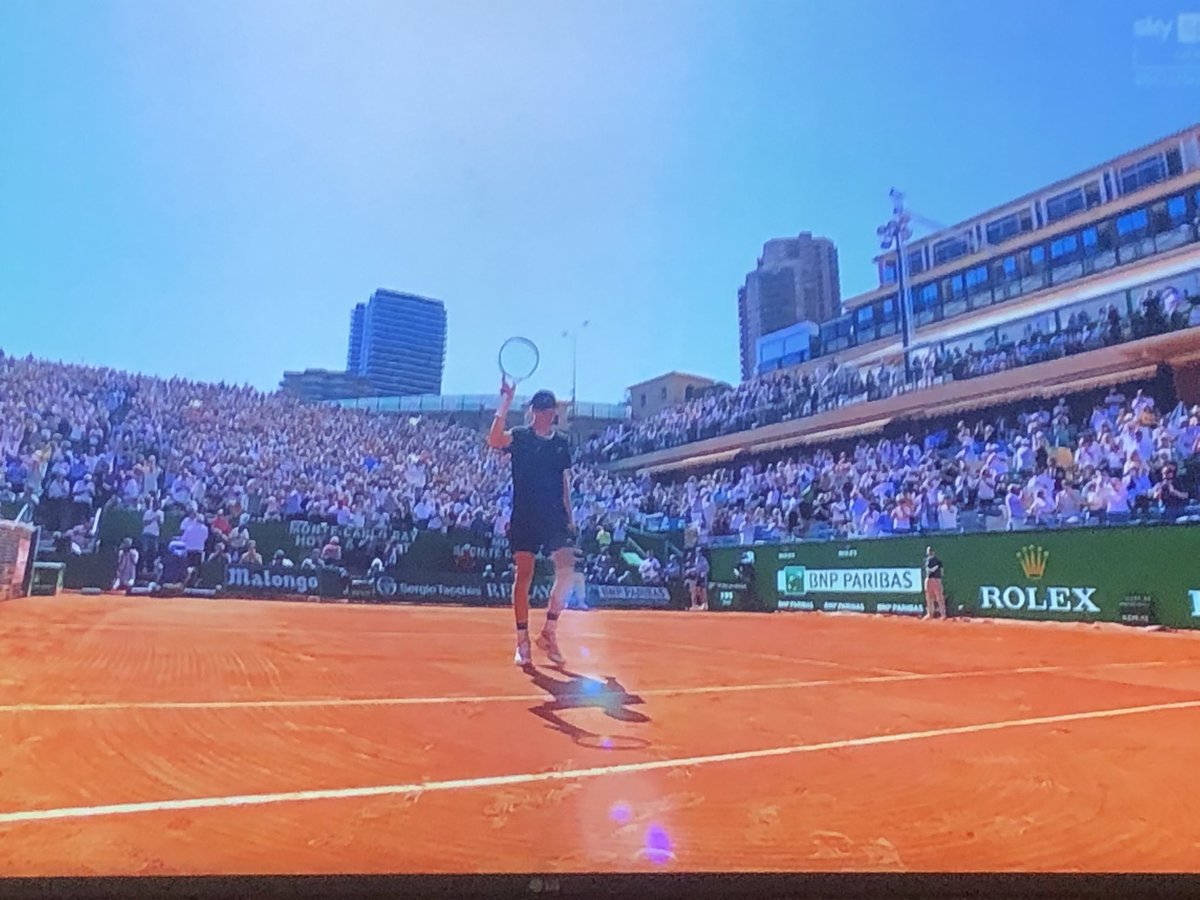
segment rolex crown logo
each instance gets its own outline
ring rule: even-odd
[[[1016,554],[1017,558],[1026,577],[1032,580],[1040,580],[1044,575],[1049,554],[1043,547],[1030,545],[1023,548]]]

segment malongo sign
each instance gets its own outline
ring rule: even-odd
[[[232,564],[225,567],[225,576],[221,583],[222,592],[230,595],[254,598],[261,597],[318,596],[330,598],[343,596],[345,592],[344,580],[337,571],[326,569],[306,569],[295,567],[273,567],[252,565]]]
[[[320,581],[316,574],[308,575],[294,570],[290,571],[282,569],[274,571],[243,566],[230,566],[227,570],[227,579],[226,586],[233,589],[248,588],[255,590],[274,590],[297,594],[317,593]]]

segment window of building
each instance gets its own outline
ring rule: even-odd
[[[1166,176],[1166,169],[1162,155],[1155,154],[1142,160],[1135,164],[1122,168],[1117,175],[1122,194],[1130,194],[1164,180]]]
[[[1028,258],[1032,267],[1037,268],[1044,264],[1045,260],[1045,248],[1040,245],[1029,248]]]
[[[1085,255],[1090,255],[1094,253],[1098,250],[1098,233],[1096,227],[1088,227],[1082,231],[1081,235],[1083,248]]]
[[[693,399],[694,395],[694,388],[691,384],[685,387],[684,397],[685,395],[685,400],[689,401]]]
[[[1179,224],[1186,220],[1187,216],[1187,210],[1186,197],[1179,195],[1168,199],[1166,203],[1166,209],[1167,215],[1172,224]]]
[[[647,404],[647,394],[643,391],[640,396],[640,405],[644,408]]]
[[[1091,209],[1102,203],[1099,181],[1094,181],[1085,185],[1085,199],[1087,208]]]
[[[1065,218],[1085,208],[1085,200],[1083,188],[1074,188],[1074,189],[1061,193],[1048,199],[1045,203],[1047,222],[1053,222]]]
[[[924,252],[920,249],[909,253],[906,260],[907,270],[910,275],[921,273],[925,270]]]
[[[1020,233],[1020,215],[1015,213],[986,224],[986,235],[988,243],[997,244]]]
[[[936,318],[939,306],[939,291],[936,283],[929,283],[922,286],[912,293],[913,312],[916,322],[922,324],[930,322]]]
[[[1018,273],[1018,268],[1016,256],[1009,256],[1004,258],[1002,265],[1005,279],[1017,278]]]
[[[1078,249],[1078,238],[1073,234],[1059,236],[1051,242],[1051,258],[1057,260],[1073,253]]]
[[[1177,147],[1169,150],[1165,153],[1167,173],[1168,177],[1175,177],[1182,174],[1182,162],[1180,149]]]
[[[954,274],[949,280],[950,296],[956,298],[962,297],[965,291],[964,277],[962,273]]]
[[[668,396],[668,390],[666,386],[661,388],[661,394],[660,399],[665,401]]]
[[[968,291],[973,292],[986,285],[988,281],[988,267],[985,265],[975,267],[967,271],[966,276],[966,284]]]
[[[1138,209],[1120,216],[1117,220],[1117,234],[1123,237],[1127,235],[1144,232],[1148,225],[1148,215],[1146,209]]]
[[[967,239],[960,237],[951,237],[938,242],[933,247],[934,264],[939,265],[969,254],[969,245]]]
[[[887,285],[896,283],[897,279],[897,267],[895,261],[888,260],[884,263],[882,275],[882,284]]]

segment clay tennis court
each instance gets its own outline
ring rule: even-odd
[[[65,595],[14,600],[0,607],[0,875],[410,872],[785,871],[1189,871],[1200,858],[1200,822],[1192,813],[1192,775],[1200,766],[1200,644],[1194,636],[1095,626],[910,620],[843,615],[597,611],[564,615],[561,637],[570,675],[541,665],[534,676],[511,665],[511,613],[506,610]]]

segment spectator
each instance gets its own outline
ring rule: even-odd
[[[1181,515],[1188,501],[1188,494],[1180,488],[1177,482],[1177,468],[1172,464],[1163,468],[1160,482],[1154,488],[1153,495],[1166,515],[1170,518],[1175,518]]]
[[[209,537],[209,529],[202,516],[193,511],[181,521],[179,534],[186,555],[187,575],[186,585],[190,586],[194,584],[199,575],[200,568],[204,561],[204,550]]]
[[[159,507],[158,501],[154,495],[146,495],[146,508],[142,514],[143,527],[141,539],[141,555],[142,563],[146,571],[152,571],[159,554],[159,542],[164,521],[164,513]]]
[[[340,539],[337,535],[333,535],[321,550],[320,555],[320,560],[323,565],[339,565],[342,559],[342,548],[340,544]]]
[[[132,538],[124,538],[118,550],[116,578],[113,585],[113,590],[128,589],[134,586],[137,577],[139,553],[133,546]]]
[[[1006,522],[1006,530],[1011,531],[1022,529],[1027,523],[1027,512],[1021,494],[1020,488],[1016,485],[1011,485],[1005,497],[1004,511]]]

